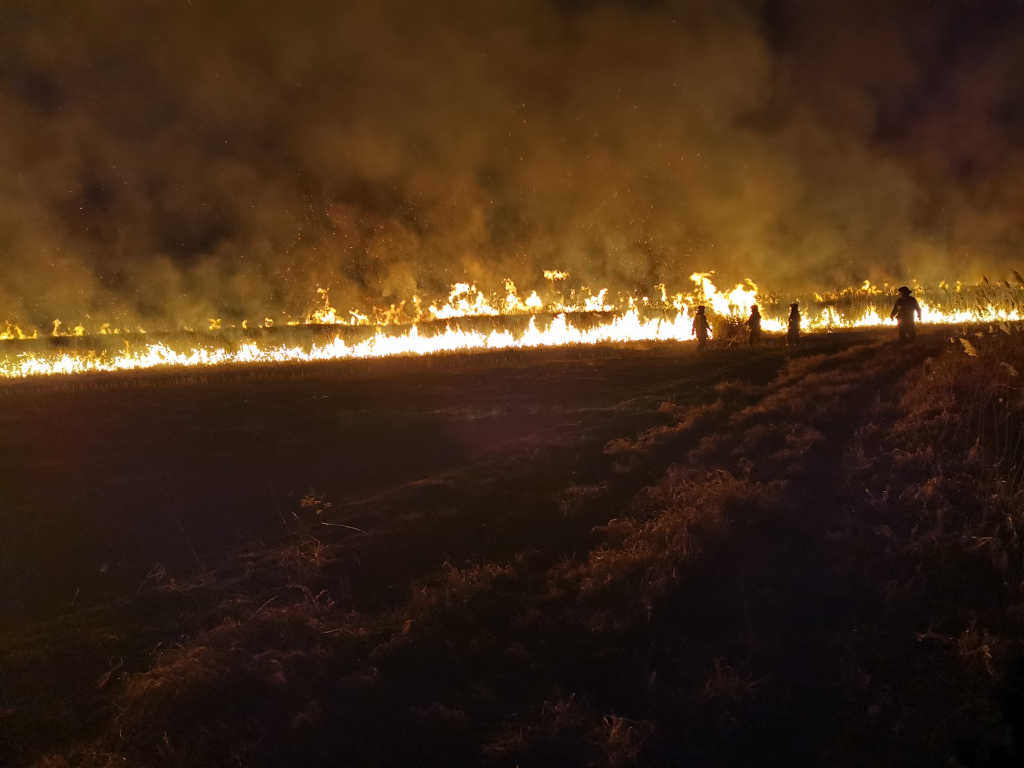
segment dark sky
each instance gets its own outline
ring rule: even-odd
[[[568,269],[575,282],[645,290],[662,280],[682,288],[692,270],[716,269],[724,280],[750,276],[777,291],[836,286],[856,281],[1000,278],[1020,263],[1024,237],[1024,4],[1018,0],[366,0],[1,0],[0,5],[0,319],[76,322],[86,315],[193,323],[208,317],[255,318],[302,310],[323,284],[337,306],[433,294],[466,277],[494,289],[508,276],[524,288],[541,287],[543,268]]]

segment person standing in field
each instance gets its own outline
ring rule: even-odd
[[[752,305],[750,317],[745,323],[749,329],[749,345],[754,346],[759,344],[761,340],[761,316],[757,305]]]
[[[801,318],[798,303],[792,303],[790,306],[790,314],[788,319],[787,342],[787,346],[795,346],[799,343],[800,335],[800,328]]]
[[[696,314],[693,322],[692,329],[697,341],[698,349],[703,350],[706,346],[710,329],[708,320],[705,311],[705,307],[703,305],[696,307]]]
[[[905,285],[897,289],[900,295],[897,299],[890,315],[890,319],[897,319],[899,331],[899,341],[904,342],[909,342],[914,340],[916,336],[915,315],[917,320],[921,320],[921,308],[917,300],[911,294],[911,289]]]

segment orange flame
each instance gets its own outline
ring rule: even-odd
[[[413,297],[414,320],[441,321],[459,318],[531,315],[527,329],[519,334],[497,328],[488,333],[449,327],[437,334],[423,335],[417,323],[390,331],[404,316],[404,303],[387,311],[374,311],[374,318],[351,309],[346,320],[330,303],[327,289],[318,289],[320,300],[302,321],[287,320],[287,325],[377,325],[376,334],[364,341],[349,344],[340,336],[310,348],[249,342],[236,347],[199,346],[182,353],[162,344],[147,344],[133,350],[126,340],[124,350],[118,353],[70,352],[39,354],[28,352],[0,357],[0,376],[12,378],[40,375],[132,370],[162,366],[202,366],[245,363],[328,360],[429,354],[475,350],[519,349],[571,345],[590,345],[614,342],[683,341],[692,339],[693,306],[703,304],[717,316],[742,318],[760,299],[758,286],[750,279],[728,291],[719,291],[711,280],[712,273],[694,273],[690,278],[696,289],[690,294],[678,293],[670,297],[664,285],[657,286],[661,300],[620,296],[613,300],[608,289],[581,289],[545,303],[535,291],[521,299],[512,280],[505,281],[505,296],[489,298],[472,283],[453,284],[446,304],[433,303],[423,311],[419,297]],[[838,310],[835,301],[816,295],[820,309],[804,311],[803,328],[809,331],[878,326],[887,322],[874,303],[888,302],[882,290],[865,281],[864,285],[829,295],[839,299],[852,296],[873,302],[853,317]],[[1002,309],[990,303],[974,305],[973,309],[947,308],[921,300],[923,323],[1007,322],[1021,320],[1016,305]],[[2,340],[37,340],[38,330],[29,334],[9,323],[0,334]],[[70,332],[56,319],[51,336],[84,336],[86,331],[80,322]],[[768,333],[785,331],[785,318],[764,316],[761,325]],[[552,283],[566,281],[568,274],[552,270],[544,274]],[[126,334],[130,331],[101,324],[97,334]],[[592,315],[589,321],[575,325],[569,314]],[[543,313],[554,316],[544,328],[538,324],[536,315]],[[223,329],[220,318],[209,319],[210,331]],[[266,317],[259,325],[271,329],[276,321]],[[966,288],[957,282],[956,296]],[[953,295],[944,284],[939,287]]]

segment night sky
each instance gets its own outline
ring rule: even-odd
[[[336,306],[388,303],[468,278],[495,290],[506,276],[526,290],[544,286],[541,268],[567,269],[573,283],[643,291],[662,281],[682,289],[693,270],[717,269],[723,283],[748,276],[777,291],[799,291],[864,281],[1002,278],[1024,260],[1024,1],[996,0],[460,0],[339,2],[335,0],[1,0],[0,5],[0,318],[47,326],[53,319],[120,318],[177,324],[301,312],[322,284]]]

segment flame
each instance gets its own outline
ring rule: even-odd
[[[36,339],[38,336],[38,332],[34,330],[31,336],[26,335],[19,326],[13,326],[7,322],[5,331],[0,331],[0,340],[21,340]]]
[[[318,287],[316,292],[320,295],[322,302],[322,306],[315,307],[306,315],[305,322],[307,324],[334,325],[343,322],[338,319],[336,310],[330,305],[328,293],[329,289]]]
[[[65,354],[49,359],[26,355],[11,363],[0,364],[0,375],[7,377],[95,372],[126,371],[163,366],[207,366],[231,363],[258,363],[372,358],[414,354],[421,355],[474,350],[500,350],[637,341],[685,341],[693,338],[691,317],[688,312],[680,312],[674,319],[660,318],[643,320],[635,310],[592,328],[577,328],[563,313],[553,318],[547,328],[539,328],[535,317],[531,317],[526,331],[518,337],[508,330],[493,330],[488,334],[451,328],[432,336],[422,336],[416,324],[402,335],[387,335],[380,329],[368,340],[351,345],[339,336],[330,342],[306,349],[281,345],[263,348],[254,343],[247,343],[234,350],[224,348],[197,349],[181,354],[163,344],[152,344],[137,352],[127,349],[122,353],[110,356],[89,354],[84,356]]]
[[[501,313],[492,306],[482,292],[477,290],[475,285],[464,283],[457,283],[452,288],[448,303],[440,308],[435,305],[429,306],[429,311],[434,319],[440,320],[473,316],[494,316]]]
[[[758,287],[750,279],[746,280],[747,287],[738,284],[730,293],[726,294],[718,291],[710,279],[712,273],[694,273],[690,278],[695,284],[703,299],[704,305],[709,307],[714,313],[723,316],[744,315],[751,306],[757,304]]]
[[[776,300],[760,296],[758,285],[749,279],[729,290],[718,290],[709,272],[691,274],[694,292],[670,295],[664,283],[656,286],[656,298],[619,295],[613,299],[609,290],[573,289],[565,296],[554,290],[546,301],[535,290],[523,299],[511,279],[504,282],[504,295],[489,297],[472,283],[453,284],[445,303],[435,302],[424,309],[420,298],[414,295],[408,313],[405,302],[365,313],[354,308],[343,314],[331,306],[327,288],[318,288],[319,299],[302,320],[286,319],[284,325],[376,326],[372,337],[352,344],[339,333],[332,341],[303,346],[249,340],[238,346],[196,345],[184,352],[162,343],[125,345],[120,352],[69,351],[38,353],[16,346],[8,356],[0,355],[0,376],[6,377],[132,370],[162,366],[204,366],[224,364],[367,358],[476,350],[496,350],[627,342],[692,340],[693,307],[702,303],[713,317],[744,319],[753,305],[764,303],[761,328],[770,333],[786,330],[786,317],[775,312]],[[804,306],[803,329],[810,331],[881,326],[890,322],[888,316],[891,288],[874,286],[867,280],[862,286],[813,295],[818,306]],[[936,301],[920,299],[923,323],[1004,323],[1021,320],[1017,292],[1000,301],[987,285],[974,287],[957,282],[954,289],[942,282]],[[447,321],[472,318],[492,318],[493,330],[485,332],[454,327]],[[38,340],[38,331],[27,332],[9,322],[0,333],[0,340]],[[55,319],[50,337],[86,336],[82,322],[71,327]],[[530,315],[526,329],[517,333],[507,328],[501,317]],[[100,335],[129,334],[130,330],[103,323],[94,332]],[[261,323],[240,322],[246,332],[255,327],[275,328],[275,320],[268,317]],[[446,323],[438,333],[424,332],[419,322]],[[544,276],[553,283],[569,276],[556,270],[546,270]],[[224,328],[220,318],[209,319],[210,332]],[[140,325],[135,333],[147,333]]]

